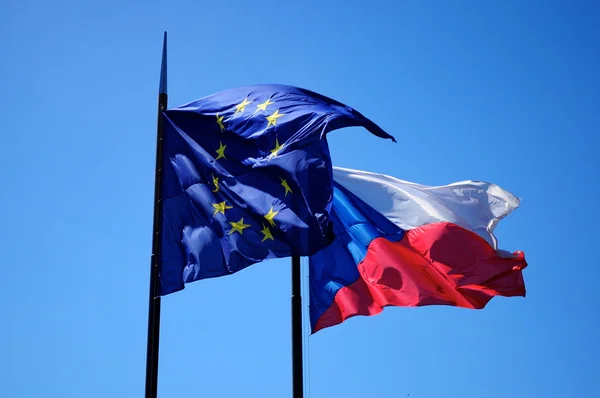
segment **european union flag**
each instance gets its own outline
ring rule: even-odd
[[[329,131],[350,126],[363,126],[376,136],[394,139],[371,121],[352,108],[319,94],[292,86],[274,85],[255,85],[224,91],[164,112],[163,173],[161,203],[163,212],[161,233],[160,292],[164,295],[183,289],[185,283],[234,273],[265,259],[295,255],[308,256],[327,246],[332,241],[329,214],[333,193],[332,166],[326,136]]]

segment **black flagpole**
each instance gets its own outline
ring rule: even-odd
[[[301,286],[301,256],[292,256],[292,296],[291,300],[292,308],[292,362],[293,384],[293,398],[303,398],[303,355],[302,326],[302,309]]]
[[[148,318],[148,329],[145,398],[156,398],[157,396],[160,319],[161,301],[159,294],[158,268],[160,256],[160,235],[162,216],[162,206],[160,202],[162,182],[162,144],[164,133],[163,123],[161,114],[167,106],[167,32],[164,32],[161,68],[158,99],[158,110],[157,133],[155,179],[154,210],[151,264],[149,297]]]

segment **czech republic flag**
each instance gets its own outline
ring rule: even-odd
[[[481,310],[494,296],[526,296],[522,271],[527,265],[523,252],[510,253],[499,249],[493,231],[499,221],[520,205],[517,198],[497,185],[483,182],[467,181],[441,186],[426,186],[405,181],[384,175],[334,167],[334,198],[331,214],[336,240],[325,249],[310,257],[310,316],[312,333],[340,323],[353,316],[379,314],[385,306],[405,306],[448,305]]]

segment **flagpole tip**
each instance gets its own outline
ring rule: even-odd
[[[163,42],[162,56],[161,67],[160,79],[159,88],[159,94],[167,94],[167,31],[164,31]]]

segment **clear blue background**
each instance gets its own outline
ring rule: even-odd
[[[307,396],[314,397],[587,397],[600,396],[598,280],[600,276],[597,247],[600,110],[600,3],[592,1],[206,1],[148,2],[7,0],[0,3],[1,72],[0,245],[0,395],[4,397],[140,397],[144,390],[148,284],[151,235],[157,91],[162,33],[169,32],[169,105],[176,106],[223,89],[254,83],[285,83],[312,89],[355,107],[399,139],[397,145],[356,128],[335,131],[329,138],[335,165],[384,173],[423,184],[444,184],[468,178],[495,182],[523,199],[522,206],[501,223],[497,231],[502,249],[525,251],[530,266],[524,271],[528,298],[496,298],[481,312],[447,307],[387,308],[380,316],[355,318],[305,339]],[[233,276],[198,282],[163,300],[159,393],[160,397],[291,397],[290,266],[286,259],[261,263]]]

